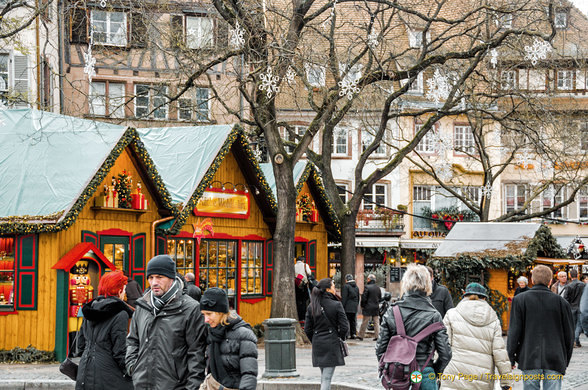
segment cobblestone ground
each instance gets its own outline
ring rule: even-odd
[[[349,340],[350,355],[346,360],[346,366],[336,368],[333,383],[355,385],[360,389],[383,389],[377,377],[377,363],[374,351],[375,342],[367,338],[363,341]],[[58,364],[0,364],[0,389],[12,388],[7,384],[19,382],[27,382],[26,388],[39,388],[38,385],[42,383],[52,388],[66,389],[73,388],[73,381],[70,381],[58,371]],[[588,390],[588,338],[582,335],[581,339],[582,347],[574,349],[572,360],[565,376],[563,390]],[[300,376],[295,378],[283,378],[275,379],[281,381],[315,383],[320,382],[320,369],[312,367],[310,347],[297,348],[296,358],[297,370]],[[265,353],[263,345],[259,350],[259,371],[261,375],[265,370]],[[518,390],[523,388],[522,383],[518,381],[513,389]],[[519,369],[514,372],[520,374]],[[22,384],[17,388],[22,389]]]

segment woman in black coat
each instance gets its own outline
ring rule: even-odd
[[[335,367],[345,365],[344,357],[339,345],[339,339],[344,340],[349,330],[349,324],[345,312],[341,303],[335,295],[336,291],[334,283],[331,278],[326,278],[319,281],[317,285],[312,291],[309,306],[306,313],[305,326],[305,332],[312,344],[312,362],[314,367],[320,367],[321,371],[321,390],[329,390]]]
[[[127,278],[120,270],[104,274],[100,280],[98,290],[100,295],[82,308],[84,318],[78,339],[78,355],[82,353],[76,380],[76,390],[84,389],[133,390],[133,385],[131,378],[125,375],[125,365],[126,341],[128,321],[134,311],[122,299],[125,294]]]
[[[227,296],[224,290],[215,287],[207,289],[202,296],[200,303],[200,308],[206,322],[209,326],[208,331],[207,367],[208,373],[200,389],[205,390],[223,388],[227,390],[235,389],[244,390],[255,390],[257,386],[258,363],[257,358],[257,339],[250,325],[237,315],[229,312],[229,305]]]

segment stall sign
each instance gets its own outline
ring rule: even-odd
[[[447,232],[441,231],[412,231],[411,234],[411,238],[444,238],[447,234]]]
[[[248,192],[241,191],[225,190],[212,188],[205,191],[199,200],[193,212],[197,216],[203,216],[220,217],[245,219],[249,217],[250,209],[250,201]]]

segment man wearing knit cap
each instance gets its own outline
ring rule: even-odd
[[[127,338],[126,367],[133,380],[135,389],[198,389],[204,380],[205,366],[206,330],[199,303],[183,293],[183,282],[176,275],[176,264],[169,255],[157,255],[148,262],[146,275],[151,286],[141,298],[136,301],[136,310],[132,318],[129,334]]]

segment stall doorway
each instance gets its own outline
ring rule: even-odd
[[[204,292],[207,288],[216,287],[226,290],[229,301],[230,309],[237,310],[236,279],[237,262],[236,259],[237,255],[238,241],[228,240],[202,240],[200,244],[199,255],[199,283],[200,287]]]
[[[107,259],[115,266],[117,270],[129,271],[129,266],[128,262],[129,254],[129,237],[123,236],[100,236],[100,249]]]

